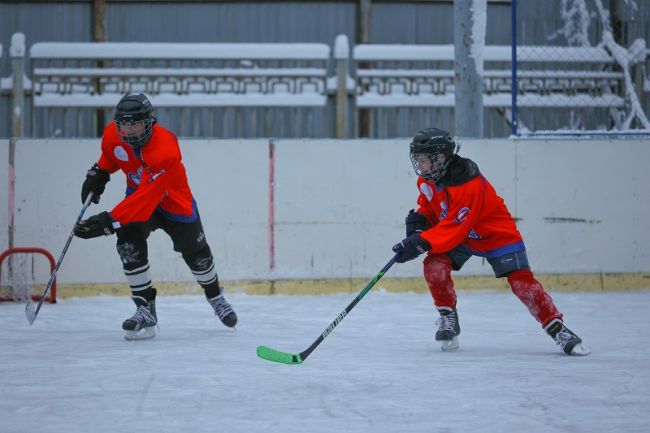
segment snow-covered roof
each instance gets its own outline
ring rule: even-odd
[[[623,72],[603,71],[585,71],[575,70],[571,71],[557,70],[518,70],[516,75],[520,78],[540,78],[561,79],[565,78],[586,79],[600,79],[604,78],[619,79],[623,78]],[[455,72],[451,69],[357,69],[356,77],[392,77],[413,78],[417,77],[430,78],[453,78]],[[484,71],[483,76],[487,78],[510,78],[512,74],[512,70],[497,70],[489,69]]]
[[[272,76],[311,77],[326,77],[326,70],[322,68],[60,68],[35,68],[33,72],[35,76],[84,77],[109,76],[132,77],[138,77],[142,76],[151,77],[161,76],[178,77],[197,77]]]
[[[403,61],[424,60],[454,60],[454,45],[410,45],[406,44],[402,45],[394,44],[360,44],[353,47],[353,58],[356,60],[399,60]]]
[[[399,94],[382,95],[377,93],[368,92],[357,96],[357,106],[364,107],[453,107],[455,103],[455,94],[449,93],[439,95],[431,94],[419,94],[415,95]],[[554,93],[550,95],[542,95],[528,94],[518,95],[517,104],[522,107],[578,107],[582,106],[599,107],[620,107],[624,105],[624,99],[616,95],[593,96],[587,95],[568,95]],[[484,94],[483,99],[483,107],[509,107],[511,103],[511,93],[500,93],[498,94]]]
[[[234,107],[238,106],[257,107],[273,107],[322,106],[326,105],[326,96],[314,92],[297,94],[285,93],[262,94],[258,93],[236,94],[231,93],[211,94],[187,94],[181,95],[168,93],[147,95],[154,107]],[[49,93],[34,96],[34,106],[51,107],[73,107],[90,108],[113,107],[119,100],[122,95],[117,93],[97,95],[79,94],[62,95]]]
[[[429,77],[436,78],[453,77],[455,72],[451,69],[357,69],[356,73],[357,77],[387,77],[385,78],[394,77]]]
[[[353,47],[353,56],[355,60],[364,61],[454,61],[454,45],[415,45],[381,44],[360,44]],[[546,46],[518,46],[517,51],[517,60],[533,62],[601,62],[608,63],[613,62],[613,58],[602,47],[568,47]],[[483,55],[484,61],[498,61],[511,62],[512,47],[508,45],[485,45]]]
[[[82,43],[60,42],[42,42],[33,44],[30,49],[30,55],[32,59],[40,58],[44,59],[61,58],[84,59],[188,59],[206,60],[217,59],[275,59],[298,60],[329,60],[330,49],[329,45],[318,43],[150,43],[136,42],[114,43]]]

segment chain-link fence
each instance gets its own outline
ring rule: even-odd
[[[650,7],[631,0],[549,0],[542,2],[520,2],[512,0],[513,52],[513,65],[512,86],[514,96],[512,108],[513,134],[541,133],[561,131],[575,133],[611,131],[650,130],[650,123],[646,115],[648,107],[648,88],[645,67],[648,54],[645,38],[630,39],[629,26],[623,25],[636,19],[647,23]],[[535,17],[543,16],[541,8],[557,10],[557,20],[542,22]],[[630,10],[635,10],[641,15],[631,15]]]

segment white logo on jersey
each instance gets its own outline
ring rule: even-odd
[[[164,169],[159,172],[152,175],[150,181],[151,182],[155,181],[158,177],[167,172]]]
[[[422,194],[424,194],[427,198],[428,201],[431,201],[433,197],[433,192],[430,186],[426,183],[422,183],[420,186],[420,190]]]
[[[114,149],[114,154],[117,159],[126,162],[130,161],[129,160],[128,154],[124,148],[120,146],[116,146]]]
[[[139,185],[141,180],[142,172],[142,166],[138,167],[136,174],[132,172],[128,173],[128,177],[135,185]]]
[[[444,201],[440,201],[441,213],[440,218],[439,216],[439,221],[443,220],[447,215],[448,211],[446,203]]]
[[[454,222],[457,224],[462,224],[467,218],[470,212],[470,208],[468,207],[464,207],[460,209]]]

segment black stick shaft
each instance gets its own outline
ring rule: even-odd
[[[304,361],[311,353],[333,330],[347,315],[368,292],[382,277],[390,268],[395,262],[397,257],[397,253],[375,276],[359,293],[355,298],[337,317],[323,332],[306,350],[300,353],[301,360]]]
[[[90,192],[88,195],[78,216],[69,236],[63,249],[58,259],[54,269],[47,284],[46,288],[41,297],[34,312],[33,317],[28,313],[28,319],[32,325],[38,314],[51,287],[61,264],[74,235],[74,230],[81,220],[90,203],[94,193]],[[26,310],[30,307],[29,301]]]

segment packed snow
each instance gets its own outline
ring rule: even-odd
[[[435,314],[429,294],[389,293],[373,289],[301,365],[274,364],[255,357],[258,344],[296,353],[308,347],[353,298],[354,294],[319,296],[251,296],[238,293],[228,295],[241,320],[235,332],[220,325],[202,296],[159,296],[157,304],[160,332],[152,341],[125,342],[119,324],[135,310],[128,298],[104,296],[63,300],[55,305],[46,304],[31,328],[25,318],[24,304],[6,303],[0,304],[0,431],[4,433],[199,432],[448,432],[501,432],[551,433],[646,432],[650,421],[650,350],[649,317],[650,291],[598,293],[551,293],[568,326],[582,337],[594,353],[583,358],[565,356],[512,294],[501,292],[459,292],[460,351],[444,354],[433,339]]]

